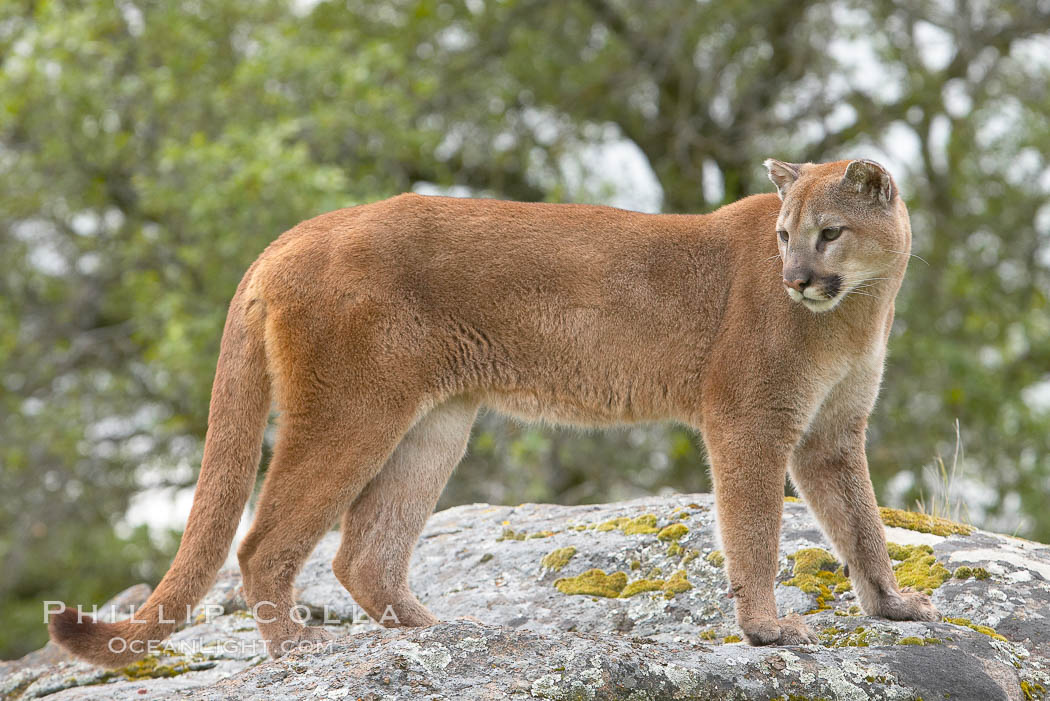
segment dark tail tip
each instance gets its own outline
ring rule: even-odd
[[[80,614],[77,609],[65,607],[61,610],[50,614],[48,626],[50,636],[53,641],[77,657],[97,665],[112,668],[127,665],[144,656],[146,651],[138,652],[133,651],[122,637],[125,627],[118,623],[105,623],[97,621],[92,617]]]
[[[50,613],[48,627],[50,636],[53,641],[70,651],[75,653],[77,646],[77,642],[91,626],[97,625],[93,619],[88,617],[78,620],[78,614],[76,610],[64,606],[61,611]]]

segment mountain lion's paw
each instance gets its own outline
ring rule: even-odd
[[[941,615],[926,594],[905,587],[898,592],[894,592],[880,600],[879,605],[878,615],[891,620],[940,621]]]
[[[810,644],[818,644],[818,638],[808,627],[801,617],[796,614],[784,618],[753,621],[740,624],[746,638],[751,645],[777,645],[784,646]]]

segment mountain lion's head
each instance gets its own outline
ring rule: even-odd
[[[764,162],[771,180],[776,186],[782,203],[775,233],[783,266],[783,283],[790,298],[816,313],[830,311],[851,294],[877,296],[888,288],[881,281],[900,281],[910,250],[910,228],[907,214],[893,179],[883,166],[870,160],[842,161],[824,164],[792,164],[769,159]]]

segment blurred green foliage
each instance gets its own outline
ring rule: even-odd
[[[177,541],[151,536],[125,519],[129,501],[143,486],[192,485],[205,428],[209,391],[226,305],[243,271],[269,241],[302,218],[428,185],[514,199],[604,201],[614,191],[617,174],[587,165],[587,154],[627,141],[637,147],[659,182],[664,211],[699,212],[770,187],[759,164],[767,155],[800,162],[887,152],[912,209],[917,255],[901,295],[884,391],[870,430],[871,470],[883,498],[893,474],[915,474],[916,480],[896,480],[895,498],[913,500],[932,457],[951,452],[956,417],[963,430],[962,494],[993,494],[970,510],[978,521],[1050,541],[1050,419],[1037,388],[1050,368],[1048,162],[1050,147],[1050,10],[1045,2],[739,0],[720,2],[350,0],[314,3],[271,0],[12,0],[0,5],[0,599],[0,657],[15,656],[43,644],[42,600],[97,603],[135,581],[159,579]],[[485,415],[441,503],[614,500],[666,488],[705,490],[708,478],[698,440],[682,427],[639,427],[601,434],[529,427]]]

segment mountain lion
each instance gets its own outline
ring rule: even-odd
[[[272,656],[326,634],[292,619],[293,581],[310,550],[341,515],[342,543],[332,568],[361,608],[390,625],[427,626],[437,621],[406,585],[410,553],[450,474],[464,452],[476,413],[482,405],[519,417],[590,426],[670,419],[699,429],[710,456],[720,533],[738,624],[751,645],[816,643],[816,638],[798,616],[779,618],[774,596],[785,473],[804,497],[845,564],[865,613],[898,620],[937,620],[938,614],[926,595],[897,587],[864,455],[866,424],[878,392],[897,293],[908,263],[911,235],[908,214],[889,172],[870,160],[795,165],[768,159],[765,166],[779,193],[748,197],[707,215],[650,215],[604,207],[403,195],[380,202],[331,212],[303,222],[273,242],[248,270],[230,304],[214,383],[202,469],[185,533],[171,568],[132,622],[102,623],[67,609],[50,617],[51,638],[83,659],[106,666],[123,665],[142,655],[128,642],[161,641],[176,628],[170,618],[199,601],[221,567],[254,482],[272,396],[280,412],[278,437],[251,528],[238,550],[246,601],[260,610],[259,628]]]

